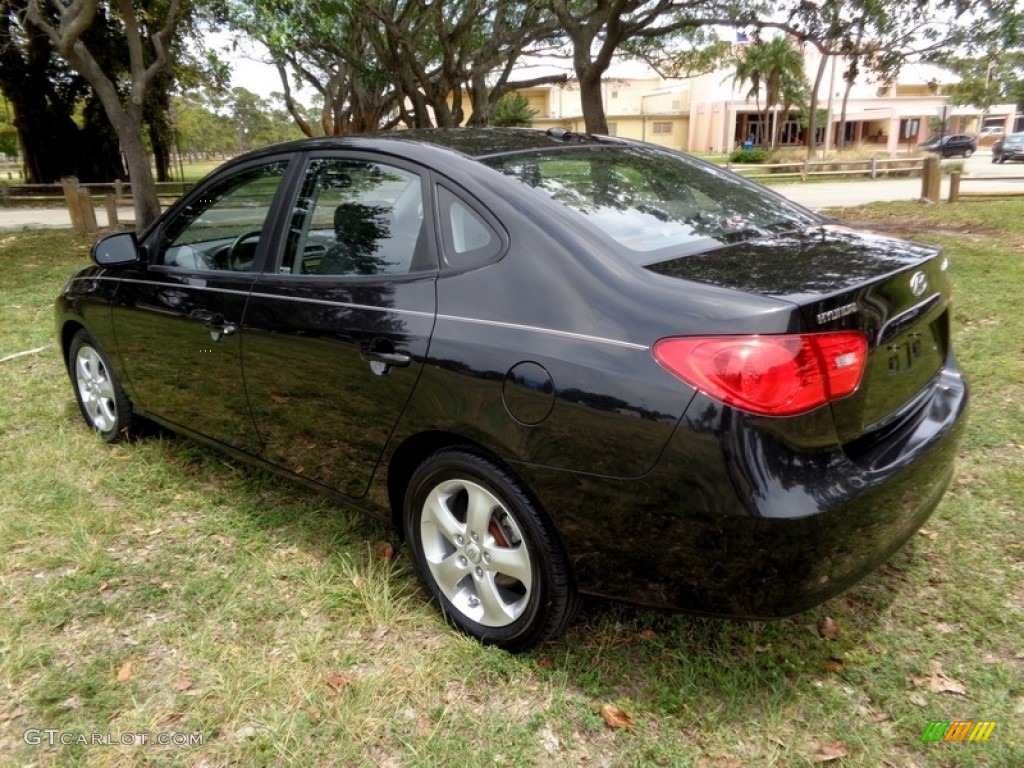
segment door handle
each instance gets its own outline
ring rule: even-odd
[[[196,310],[191,313],[192,317],[200,321],[204,327],[208,329],[211,339],[215,342],[220,341],[223,337],[231,335],[237,331],[237,327],[234,323],[227,320],[222,314],[203,310]]]
[[[407,367],[411,362],[411,355],[405,353],[393,351],[380,351],[371,349],[361,351],[361,356],[364,361],[372,363],[376,362],[395,367]]]
[[[393,367],[406,367],[410,365],[412,358],[408,353],[396,351],[390,340],[378,338],[371,342],[370,346],[361,350],[361,358],[368,363],[372,373],[378,376],[387,376]]]

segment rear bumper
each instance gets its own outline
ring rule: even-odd
[[[559,527],[576,568],[581,591],[647,604],[729,617],[776,618],[808,609],[847,588],[884,562],[915,533],[935,509],[950,481],[966,417],[968,386],[955,370],[942,373],[929,397],[890,439],[900,441],[895,452],[889,444],[881,455],[893,458],[881,467],[866,462],[869,451],[852,458],[840,449],[794,450],[765,426],[698,395],[657,467],[640,481],[612,481],[581,476],[539,477],[527,469],[524,473]]]

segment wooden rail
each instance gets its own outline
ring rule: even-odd
[[[832,176],[853,175],[866,176],[873,179],[889,175],[894,172],[917,174],[923,172],[925,158],[881,158],[875,157],[865,160],[796,161],[784,163],[764,164],[734,164],[728,163],[726,167],[743,175],[760,180],[767,178],[799,177],[803,179],[815,176]],[[775,171],[784,168],[796,169],[789,171]]]
[[[978,182],[992,182],[1019,181],[1024,182],[1024,176],[963,176],[959,171],[951,173],[948,201],[952,203],[964,198],[1024,197],[1024,183],[1019,190],[1013,191],[1001,190],[963,190],[962,185],[968,182],[972,185]]]

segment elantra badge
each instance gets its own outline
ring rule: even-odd
[[[816,319],[819,325],[834,321],[853,314],[857,313],[859,310],[857,303],[850,303],[834,309],[824,311],[817,314]]]
[[[927,290],[928,282],[925,272],[917,271],[910,279],[909,285],[912,293],[915,297],[920,297]]]

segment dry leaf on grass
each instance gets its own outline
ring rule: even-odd
[[[384,541],[375,542],[374,549],[376,557],[381,560],[390,561],[394,559],[395,555],[395,548],[390,542]]]
[[[187,690],[193,686],[192,681],[184,677],[179,677],[173,681],[172,686],[176,691],[182,692]]]
[[[632,728],[634,724],[630,715],[619,707],[609,703],[602,706],[599,713],[609,727],[615,729],[625,729]]]
[[[336,672],[327,676],[326,681],[327,685],[334,691],[339,692],[350,684],[351,680],[351,676],[343,672]]]
[[[132,677],[133,671],[133,663],[130,661],[126,661],[122,666],[118,672],[116,678],[118,682],[126,682]]]
[[[823,671],[831,673],[838,673],[844,669],[844,662],[838,659],[830,658],[822,662],[821,666]]]
[[[829,762],[840,759],[849,755],[846,745],[839,740],[834,742],[819,743],[818,751],[812,756],[812,762],[817,763],[822,763]]]
[[[960,695],[967,695],[967,689],[963,683],[947,675],[942,668],[941,662],[934,660],[929,663],[929,671],[927,676],[920,677],[916,676],[911,677],[911,682],[918,687],[926,687],[931,693],[948,693]]]
[[[830,617],[825,617],[818,623],[818,631],[820,636],[831,641],[837,641],[839,638],[839,629],[835,620]]]

